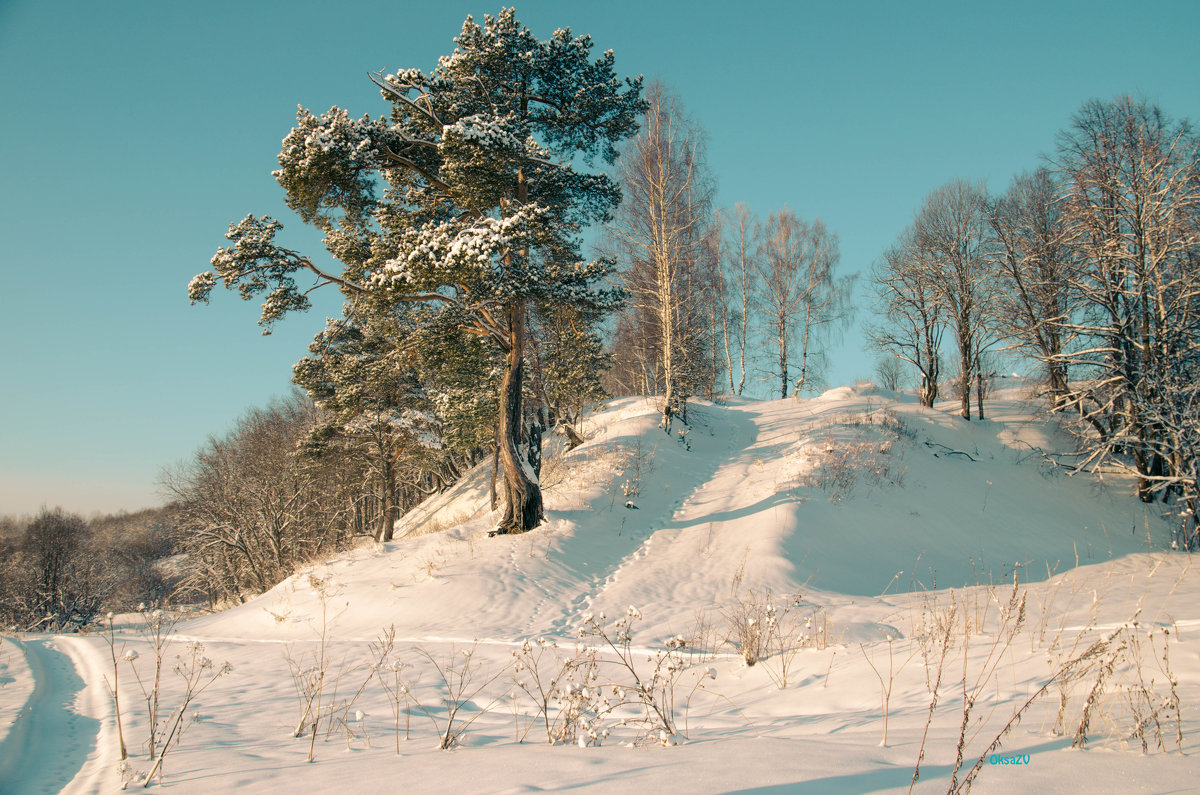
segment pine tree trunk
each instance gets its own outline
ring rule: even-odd
[[[538,526],[544,518],[542,496],[539,485],[528,463],[521,459],[519,449],[522,415],[522,394],[524,339],[524,307],[520,304],[512,304],[508,311],[509,347],[500,395],[498,443],[504,478],[505,513],[495,532],[502,534],[526,532]]]
[[[543,406],[533,412],[534,419],[530,421],[527,434],[526,457],[536,479],[540,480],[542,460],[542,448],[543,436],[549,425],[549,414],[547,409]]]
[[[494,511],[498,504],[497,481],[497,477],[499,469],[499,445],[498,440],[493,446],[493,455],[492,468],[490,482],[490,509]]]
[[[393,541],[395,523],[397,518],[397,507],[395,503],[395,477],[394,466],[387,453],[385,453],[383,468],[383,510],[379,529],[376,535],[376,541],[381,543]]]

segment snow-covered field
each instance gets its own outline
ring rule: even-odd
[[[229,664],[186,710],[181,742],[163,760],[161,785],[175,792],[484,791],[592,790],[866,792],[907,790],[920,759],[919,791],[943,791],[972,771],[977,792],[1175,792],[1195,787],[1200,669],[1200,579],[1186,553],[1168,552],[1172,527],[1120,477],[1069,476],[1051,454],[1069,447],[1013,387],[992,401],[987,422],[963,423],[946,405],[924,410],[908,395],[844,386],[811,400],[690,405],[687,435],[663,433],[650,400],[616,399],[586,422],[586,445],[548,459],[543,472],[548,522],[525,536],[490,538],[486,467],[404,518],[408,536],[381,547],[369,544],[300,573],[245,605],[175,624],[165,655],[160,718],[168,723],[185,690],[173,666],[198,660],[198,688]],[[108,792],[123,782],[116,720],[105,678],[113,675],[108,643],[101,637],[28,637],[0,646],[1,792]],[[148,772],[146,704],[133,670],[147,682],[155,663],[143,615],[117,618],[116,651],[137,651],[137,660],[118,663],[123,734],[131,755],[124,777]],[[77,736],[13,755],[14,722],[36,694],[37,671],[66,661],[81,683],[72,686],[68,672],[45,674]],[[320,680],[320,709],[304,705]],[[1073,748],[1086,716],[1086,749]],[[557,678],[558,694],[537,697]]]

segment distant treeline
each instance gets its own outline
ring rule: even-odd
[[[334,554],[357,538],[374,536],[385,519],[392,521],[433,493],[446,488],[484,455],[482,449],[427,449],[417,445],[402,446],[385,421],[371,428],[385,439],[374,445],[370,434],[329,434],[328,416],[298,392],[265,407],[248,410],[223,437],[211,437],[190,459],[166,474],[163,484],[173,499],[171,513],[178,539],[180,579],[174,592],[179,601],[215,605],[242,600],[271,588],[304,564]],[[383,478],[380,463],[387,465],[391,476]]]
[[[128,610],[163,605],[177,582],[169,560],[177,548],[175,513],[170,507],[98,516],[88,520],[57,508],[43,510],[33,517],[0,517],[0,627],[11,630],[46,631],[77,629],[93,621],[101,610]]]

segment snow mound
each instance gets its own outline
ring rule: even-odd
[[[403,518],[397,542],[359,547],[300,574],[245,605],[192,623],[196,632],[220,637],[309,638],[323,598],[337,606],[341,636],[370,640],[384,622],[406,638],[484,638],[571,637],[585,613],[621,614],[633,603],[648,617],[643,630],[652,635],[677,631],[681,611],[722,607],[740,587],[817,594],[830,604],[881,594],[1011,582],[1015,571],[1022,582],[1040,581],[1074,566],[1164,547],[1171,531],[1154,508],[1135,501],[1128,481],[1067,474],[1050,453],[1068,450],[1067,441],[1012,390],[990,405],[988,421],[968,423],[952,415],[950,405],[927,409],[902,395],[841,387],[812,400],[690,404],[688,421],[664,432],[653,400],[616,399],[586,419],[584,444],[569,453],[555,440],[542,474],[548,512],[544,526],[521,536],[487,538],[498,517],[489,503],[490,461]]]

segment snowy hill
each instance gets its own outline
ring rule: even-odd
[[[252,787],[255,791],[373,791],[380,778],[401,775],[416,791],[649,788],[711,792],[780,787],[780,791],[906,791],[924,749],[918,790],[941,791],[985,756],[976,786],[985,790],[1078,791],[1081,777],[1098,791],[1127,791],[1131,779],[1150,792],[1191,786],[1194,721],[1179,717],[1200,693],[1199,584],[1185,555],[1164,552],[1172,533],[1157,507],[1141,505],[1123,477],[1068,476],[1069,443],[1012,388],[994,397],[987,422],[964,423],[946,406],[924,409],[909,396],[868,387],[835,389],[815,399],[689,405],[689,426],[663,433],[652,400],[616,399],[587,419],[582,447],[548,457],[543,473],[548,522],[526,535],[490,538],[486,465],[404,518],[406,536],[386,545],[367,545],[302,572],[245,605],[176,625],[172,658],[190,641],[203,642],[206,656],[234,667],[197,700],[199,719],[164,764],[166,785],[185,793]],[[36,640],[72,652],[102,724],[98,742],[71,788],[105,792],[118,779],[111,704],[103,690],[109,649],[99,638]],[[603,712],[596,693],[628,694],[665,659],[673,734],[645,731],[646,700]],[[315,765],[305,765],[311,738],[292,736],[304,713],[303,677],[326,669]],[[1090,747],[1136,750],[1157,724],[1148,754],[1069,753],[1091,692],[1109,659],[1090,719]],[[128,664],[120,668],[126,737],[144,737],[146,726]],[[529,696],[532,656],[541,648],[540,677],[565,670],[558,696],[540,704]],[[546,728],[554,721],[576,739],[603,741],[600,748],[549,747]],[[436,748],[450,721],[470,719],[461,748],[447,753]],[[389,627],[401,669],[370,666]],[[148,656],[135,618],[117,633],[117,642]],[[986,761],[1006,752],[1031,755],[1020,768]],[[963,766],[954,770],[965,706],[969,707]],[[409,687],[403,702],[384,687],[390,675]],[[629,616],[626,645],[612,624]],[[597,665],[566,664],[596,650]],[[989,747],[1017,712],[1022,722]],[[665,739],[673,748],[625,748]],[[163,704],[179,700],[174,679]],[[629,653],[633,671],[613,655]],[[1140,629],[1121,629],[1137,614]]]
[[[1014,565],[1022,582],[1037,581],[1080,564],[1164,548],[1171,534],[1154,509],[1129,498],[1129,481],[1102,483],[1089,476],[1069,477],[1035,451],[1061,450],[1067,444],[1012,391],[991,405],[992,420],[967,424],[943,408],[926,410],[906,396],[842,387],[813,400],[691,405],[686,438],[662,432],[652,400],[615,400],[588,422],[586,444],[546,465],[547,525],[525,536],[485,538],[495,519],[488,512],[486,464],[448,493],[404,518],[411,536],[380,548],[364,547],[312,571],[339,584],[352,607],[339,622],[339,636],[372,639],[384,611],[403,637],[512,640],[545,635],[568,637],[586,612],[620,615],[632,603],[647,617],[642,632],[662,636],[677,633],[678,609],[716,608],[728,601],[732,582],[785,595],[799,590],[831,599],[970,585],[1011,583]],[[213,637],[308,639],[315,608],[305,572],[247,605],[194,622],[192,632]],[[625,483],[638,492],[626,509]]]

